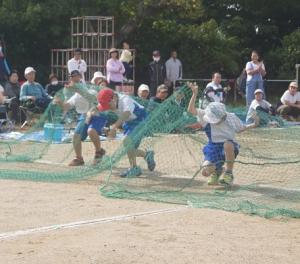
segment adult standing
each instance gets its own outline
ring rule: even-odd
[[[125,72],[125,68],[123,64],[118,58],[118,50],[114,48],[111,48],[109,52],[110,58],[107,62],[106,64],[107,78],[109,85],[109,87],[115,90],[116,86],[118,86],[122,85],[123,79],[123,75]]]
[[[80,48],[76,48],[74,51],[74,57],[68,61],[68,71],[70,75],[72,71],[78,70],[81,75],[81,81],[84,82],[85,82],[85,77],[84,75],[87,70],[87,65],[85,61],[81,57],[82,50]]]
[[[254,93],[256,89],[260,89],[264,91],[263,78],[266,74],[265,66],[264,65],[263,61],[260,61],[259,55],[257,51],[252,51],[251,56],[251,61],[247,62],[246,67],[247,78],[246,87],[246,103],[248,107],[249,107],[251,103],[254,99]]]
[[[123,47],[123,49],[121,53],[120,60],[123,64],[125,69],[125,74],[124,74],[127,80],[132,80],[133,78],[133,66],[132,64],[133,58],[132,54],[130,50],[130,46],[128,42],[127,41],[123,41],[122,45]]]
[[[156,94],[157,87],[165,82],[166,78],[166,70],[165,65],[161,60],[160,53],[157,49],[155,52],[154,50],[152,54],[153,56],[153,60],[149,65],[149,70],[150,90],[150,94],[151,96],[155,96]]]
[[[168,86],[172,89],[174,86],[175,88],[175,81],[181,79],[182,79],[182,65],[181,61],[177,58],[177,52],[176,50],[172,50],[171,53],[171,57],[167,60],[165,64],[166,68],[166,79],[168,83]]]

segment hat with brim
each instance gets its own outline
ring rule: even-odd
[[[95,80],[98,78],[100,78],[106,80],[106,76],[103,75],[102,72],[98,71],[96,72],[95,72],[93,77],[91,81],[92,84],[95,84]]]
[[[109,50],[109,54],[116,53],[118,53],[118,50],[116,48],[112,48]]]
[[[204,121],[211,124],[216,124],[223,120],[226,116],[227,114],[226,109],[224,104],[216,102],[211,102],[205,109],[205,113],[203,117]]]
[[[73,70],[70,74],[69,76],[72,77],[81,76],[80,72],[77,70]]]
[[[32,72],[36,72],[36,70],[32,67],[27,67],[24,72],[24,74],[25,76],[30,73]]]
[[[106,88],[101,90],[100,91],[97,96],[98,104],[99,102],[98,107],[99,111],[105,111],[110,110],[110,102],[113,100],[114,92],[112,89]]]
[[[256,89],[254,93],[255,94],[260,93],[264,94],[263,90],[261,89]]]
[[[138,89],[138,92],[147,91],[149,92],[150,91],[149,86],[145,84],[141,84]]]

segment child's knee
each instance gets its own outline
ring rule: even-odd
[[[234,152],[234,146],[233,142],[229,141],[225,141],[224,144],[224,148],[225,152],[230,151]]]

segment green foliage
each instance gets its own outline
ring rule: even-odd
[[[268,78],[275,77],[293,77],[294,66],[299,60],[297,45],[299,34],[296,30],[299,26],[300,1],[288,0],[284,2],[277,0],[250,1],[216,0],[82,0],[46,0],[42,1],[32,0],[2,0],[0,8],[0,30],[6,42],[8,58],[13,67],[23,72],[24,67],[31,65],[39,70],[38,79],[44,81],[50,70],[50,48],[67,48],[70,44],[70,18],[75,16],[88,15],[113,15],[116,19],[117,43],[126,38],[137,51],[137,75],[142,82],[146,77],[145,68],[151,59],[151,52],[155,49],[160,49],[164,59],[168,58],[170,49],[176,48],[184,64],[185,77],[208,77],[212,71],[218,70],[228,77],[235,77],[248,60],[251,49],[257,49],[262,52],[268,73]]]

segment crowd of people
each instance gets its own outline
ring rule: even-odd
[[[32,67],[27,67],[24,72],[25,82],[20,86],[18,72],[14,70],[9,73],[9,78],[0,89],[0,107],[10,114],[9,118],[18,124],[23,118],[20,112],[20,107],[24,107],[28,110],[37,108],[41,113],[51,104],[61,107],[64,113],[73,108],[79,114],[73,138],[73,144],[75,155],[74,159],[70,162],[69,166],[80,166],[84,164],[81,142],[89,136],[95,147],[95,152],[93,164],[98,165],[106,151],[101,146],[99,136],[105,127],[108,136],[114,136],[119,127],[123,128],[130,167],[120,175],[124,177],[131,176],[139,176],[142,172],[136,161],[137,156],[144,158],[150,171],[155,169],[154,151],[145,151],[138,148],[143,137],[131,137],[135,128],[146,119],[147,115],[166,100],[170,94],[175,91],[174,104],[180,108],[183,96],[175,88],[175,81],[182,79],[182,63],[177,57],[177,52],[173,50],[169,59],[164,64],[158,50],[153,51],[152,56],[153,60],[149,63],[149,82],[138,87],[136,98],[127,95],[115,93],[116,87],[121,86],[125,80],[132,78],[133,71],[132,64],[133,57],[127,42],[123,42],[123,49],[119,59],[119,51],[113,48],[109,52],[109,58],[106,65],[106,76],[100,71],[95,72],[90,84],[86,85],[85,73],[87,69],[87,64],[81,56],[81,50],[76,48],[73,58],[68,61],[69,81],[65,84],[60,83],[55,74],[50,74],[48,83],[45,88],[36,81],[36,70]],[[248,110],[245,124],[235,115],[226,112],[225,104],[227,94],[230,88],[222,86],[222,75],[218,72],[213,72],[211,81],[207,84],[200,97],[198,110],[195,106],[199,90],[195,84],[189,84],[193,94],[187,110],[198,118],[198,122],[207,134],[209,142],[203,150],[205,158],[203,175],[210,176],[208,183],[213,185],[217,183],[231,185],[233,180],[233,162],[225,163],[225,173],[223,173],[224,161],[229,160],[234,161],[238,153],[238,145],[234,140],[235,133],[258,126],[260,121],[260,113],[264,113],[270,116],[279,115],[290,121],[300,121],[300,94],[297,82],[291,82],[278,103],[275,107],[266,100],[263,79],[266,73],[266,69],[257,52],[253,51],[251,55],[251,60],[246,65],[246,103]],[[113,122],[103,112],[110,110],[118,113],[118,118]],[[63,91],[63,96],[57,96],[59,91]]]

